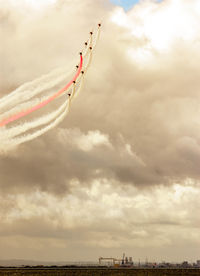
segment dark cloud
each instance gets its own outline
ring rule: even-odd
[[[69,114],[60,126],[35,140],[22,145],[0,156],[0,179],[1,195],[4,199],[0,204],[2,223],[0,234],[2,241],[2,247],[12,248],[11,242],[16,238],[15,248],[21,248],[21,252],[27,252],[26,241],[33,245],[33,252],[28,255],[34,257],[36,253],[42,258],[47,245],[57,253],[48,255],[52,258],[68,254],[66,248],[71,248],[73,257],[76,252],[88,252],[88,258],[102,253],[120,254],[123,248],[137,248],[138,253],[145,257],[147,247],[149,253],[165,256],[165,247],[168,256],[179,238],[179,246],[184,249],[181,256],[186,256],[186,245],[194,243],[199,240],[198,227],[199,219],[195,214],[198,209],[199,181],[199,102],[200,69],[199,62],[199,18],[194,11],[198,1],[176,1],[181,8],[178,17],[180,22],[187,17],[193,27],[191,34],[184,24],[182,28],[176,23],[172,29],[170,22],[164,26],[167,7],[176,13],[178,12],[172,2],[167,0],[162,4],[146,2],[140,4],[127,14],[121,9],[112,9],[107,1],[58,1],[55,5],[39,10],[32,9],[22,1],[23,9],[15,8],[9,1],[1,5],[0,20],[3,44],[0,49],[1,71],[0,94],[3,96],[19,85],[71,61],[77,62],[76,56],[93,26],[103,19],[103,26],[100,40],[96,49],[92,65],[86,77],[85,86],[82,92],[73,104]],[[154,18],[158,24],[152,26]],[[196,250],[190,256],[196,256]],[[161,36],[164,29],[166,36]]]

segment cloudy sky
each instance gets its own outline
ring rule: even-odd
[[[4,96],[20,85],[54,69],[77,61],[78,54],[91,29],[95,29],[98,23],[102,21],[102,31],[92,64],[86,78],[84,89],[72,106],[70,113],[60,125],[41,137],[0,155],[0,259],[28,259],[58,261],[76,261],[97,260],[99,256],[107,256],[120,257],[124,251],[137,262],[139,259],[180,261],[185,259],[190,260],[200,259],[200,212],[200,172],[199,167],[200,155],[200,0],[164,0],[160,2],[152,0],[145,0],[135,4],[132,8],[127,6],[127,1],[89,0],[45,0],[41,1],[21,0],[0,0],[0,25],[1,31],[0,62],[0,95]]]

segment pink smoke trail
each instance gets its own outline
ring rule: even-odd
[[[74,81],[76,81],[76,80],[81,72],[81,71],[83,64],[83,60],[82,53],[80,53],[80,63],[78,69],[78,70],[72,80],[68,83],[67,83],[65,87],[64,87],[53,95],[46,100],[40,103],[25,111],[20,112],[12,116],[7,119],[1,121],[0,123],[0,127],[7,125],[9,123],[14,121],[31,113],[34,111],[39,109],[43,107],[52,101],[57,97],[59,96],[71,86]]]

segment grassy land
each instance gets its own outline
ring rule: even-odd
[[[49,276],[53,275],[58,276],[108,276],[106,275],[115,276],[171,276],[200,276],[200,269],[143,269],[121,268],[66,268],[11,268],[0,268],[0,276],[22,276],[20,275],[27,276],[42,276],[46,275]]]

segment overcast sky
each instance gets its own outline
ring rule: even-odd
[[[159,3],[152,0],[141,1],[127,12],[121,7],[113,4],[107,0],[66,0],[32,1],[28,0],[8,1],[0,0],[0,21],[1,35],[0,58],[0,96],[8,94],[17,87],[58,67],[77,62],[78,55],[91,29],[95,29],[98,23],[102,21],[102,31],[92,64],[86,78],[84,89],[72,106],[70,113],[58,127],[35,140],[21,145],[15,149],[0,155],[0,259],[15,258],[60,261],[97,260],[99,256],[107,256],[120,257],[124,251],[136,261],[139,259],[180,261],[185,259],[190,260],[200,259],[200,219],[199,215],[200,203],[200,172],[199,167],[200,155],[200,0],[165,0]]]

